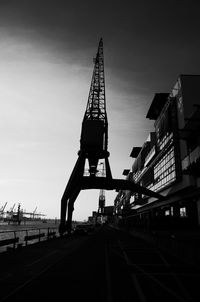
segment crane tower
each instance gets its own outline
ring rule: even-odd
[[[83,118],[80,142],[80,149],[78,153],[78,158],[70,177],[61,200],[61,211],[59,231],[62,236],[65,232],[70,233],[71,231],[72,216],[74,208],[74,203],[80,191],[84,189],[94,189],[111,190],[115,189],[130,190],[160,199],[162,196],[157,193],[140,186],[130,181],[121,179],[113,179],[108,158],[110,154],[107,149],[108,147],[108,125],[106,109],[105,86],[104,66],[103,45],[102,37],[99,42],[97,53],[94,62],[94,67],[85,114]],[[97,174],[98,170],[97,169],[99,160],[104,160],[105,166],[105,175],[100,177]],[[88,177],[84,175],[86,160],[89,166],[88,170],[89,174]],[[67,221],[66,218],[66,213],[67,215]]]

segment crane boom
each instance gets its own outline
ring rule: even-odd
[[[158,198],[162,198],[162,195],[135,184],[133,182],[126,180],[113,179],[108,158],[110,154],[107,149],[108,145],[108,125],[106,109],[105,88],[104,63],[103,48],[102,37],[99,42],[96,58],[94,60],[94,67],[85,114],[83,118],[80,142],[80,149],[78,153],[78,158],[70,177],[61,200],[61,211],[59,231],[61,236],[66,232],[71,233],[72,214],[74,209],[74,203],[81,190],[86,189],[100,189],[102,190],[125,189],[142,193],[146,195]],[[100,159],[105,161],[105,177],[97,177],[97,167]],[[89,167],[89,176],[84,176],[85,163],[88,159]],[[66,219],[66,212],[67,214],[67,222]]]

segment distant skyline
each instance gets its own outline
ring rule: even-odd
[[[122,170],[131,168],[133,161],[129,156],[133,146],[141,146],[153,128],[153,122],[145,118],[147,112],[155,93],[162,92],[170,92],[179,74],[200,74],[200,42],[199,35],[200,21],[199,17],[200,9],[199,1],[190,0],[174,1],[170,0],[160,1],[83,1],[79,3],[75,1],[19,0],[0,0],[0,131],[1,135],[0,152],[0,207],[7,201],[7,210],[20,201],[22,208],[32,212],[37,205],[37,211],[45,214],[50,218],[60,217],[60,200],[77,159],[80,141],[81,125],[87,102],[93,69],[93,58],[96,54],[99,39],[103,37],[104,51],[107,113],[108,117],[108,149],[110,153],[110,161],[113,177],[123,179]],[[81,192],[75,204],[73,219],[80,220],[87,219],[98,206],[99,190],[90,190]],[[106,192],[106,205],[113,205],[116,192]]]

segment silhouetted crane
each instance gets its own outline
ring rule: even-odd
[[[0,218],[2,219],[4,216],[5,211],[4,211],[6,207],[7,203],[6,201],[5,203],[0,209]]]
[[[12,213],[14,212],[15,204],[16,203],[14,203],[10,210],[11,214]]]
[[[7,202],[5,202],[5,203],[0,209],[0,213],[2,213],[3,214],[6,206],[7,204]]]
[[[36,212],[37,208],[37,205],[33,212],[33,217],[32,217],[34,220]]]
[[[136,184],[131,181],[120,179],[113,179],[108,159],[109,153],[107,149],[108,145],[108,125],[106,109],[105,88],[104,66],[103,47],[103,41],[101,37],[99,44],[98,49],[94,63],[94,69],[89,94],[87,105],[82,124],[82,127],[80,143],[80,150],[78,153],[78,158],[67,185],[61,200],[61,217],[59,229],[60,235],[62,235],[66,232],[71,233],[72,214],[74,209],[74,203],[81,189],[104,189],[109,190],[118,189],[129,190],[133,191],[157,198],[163,198],[160,194],[149,190]],[[103,159],[105,162],[105,177],[96,177],[98,162]],[[85,161],[88,160],[89,168],[89,176],[84,176]],[[66,219],[66,212],[67,214],[67,222]]]
[[[100,189],[99,198],[98,211],[98,215],[102,215],[104,213],[105,203],[105,189],[100,188],[102,189]],[[99,164],[102,165],[102,169],[101,174],[102,177],[105,177],[105,172],[104,163],[102,162]]]

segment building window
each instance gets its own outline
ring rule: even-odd
[[[186,207],[181,207],[180,210],[180,217],[187,217]]]
[[[181,113],[183,113],[183,100],[181,96],[178,98],[178,103],[177,101],[178,107],[178,111]]]
[[[181,82],[179,77],[173,88],[171,93],[171,97],[175,97],[180,94],[181,88]]]
[[[175,162],[174,147],[172,146],[171,148],[162,158],[154,167],[154,185],[151,186],[151,189],[155,191],[159,190],[167,185],[172,182],[176,180]]]
[[[166,135],[161,139],[163,140],[159,141],[159,146],[161,151],[165,146],[166,146],[169,141],[170,145],[173,141],[173,134],[172,133],[168,134],[170,133],[166,133]]]
[[[165,210],[165,216],[170,216],[170,210]]]

